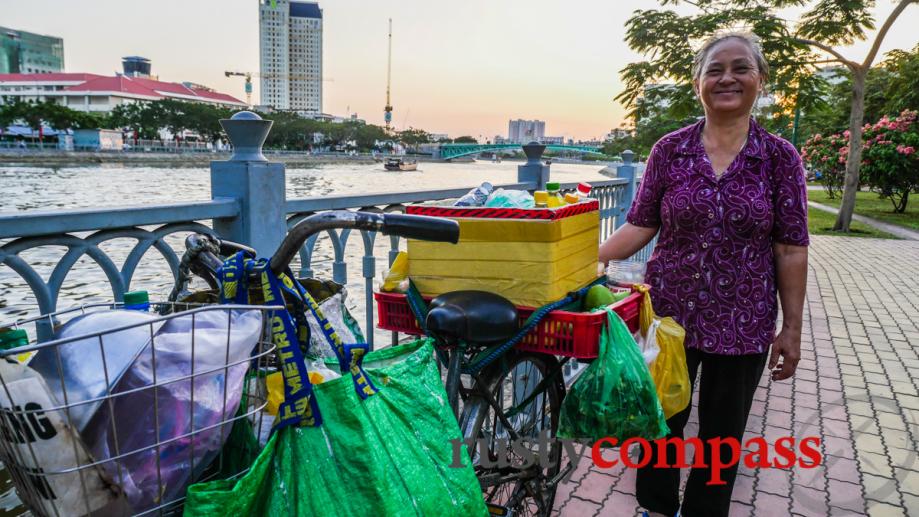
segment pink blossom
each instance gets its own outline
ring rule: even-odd
[[[828,157],[827,156],[823,156],[821,159],[821,162],[826,162],[828,161]]]
[[[850,136],[850,132],[849,130],[845,130],[843,133],[843,135],[845,138],[849,138]]]
[[[904,155],[910,155],[914,153],[915,149],[911,146],[898,145],[896,149],[897,152]]]
[[[842,164],[846,163],[846,156],[841,156],[843,155],[839,156],[838,162]]]
[[[818,142],[822,140],[823,138],[821,134],[819,133],[818,133],[814,135],[812,139],[814,142]]]

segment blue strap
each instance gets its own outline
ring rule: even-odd
[[[287,308],[274,310],[269,312],[272,339],[277,348],[278,356],[281,361],[281,370],[284,381],[284,401],[280,404],[274,430],[291,425],[316,427],[321,425],[322,420],[309,378],[307,369],[301,349],[293,319]],[[279,280],[268,267],[263,267],[260,276],[266,304],[285,305]]]

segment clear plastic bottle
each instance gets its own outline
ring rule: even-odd
[[[484,206],[487,199],[494,189],[493,185],[488,182],[483,182],[480,186],[473,189],[457,200],[454,204],[454,206],[465,206],[469,207]]]
[[[549,208],[553,208],[565,205],[565,202],[563,198],[560,194],[560,184],[557,182],[550,182],[546,184],[548,196],[547,204]]]

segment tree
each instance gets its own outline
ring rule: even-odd
[[[420,129],[410,128],[397,133],[399,140],[409,147],[415,148],[417,150],[417,145],[424,143],[429,143],[431,139],[429,134],[425,131]]]
[[[648,60],[627,65],[621,72],[627,88],[616,98],[633,111],[647,90],[646,85],[671,80],[677,82],[666,96],[674,115],[687,114],[687,106],[692,105],[691,73],[694,50],[690,42],[704,38],[719,29],[742,26],[759,36],[767,59],[774,68],[770,88],[776,98],[778,108],[790,112],[796,108],[810,112],[822,102],[821,92],[827,83],[811,71],[814,64],[837,63],[846,67],[852,75],[851,104],[848,120],[851,146],[847,156],[845,183],[842,203],[834,229],[848,232],[859,178],[866,81],[868,72],[890,27],[908,6],[919,0],[899,0],[880,28],[865,59],[860,63],[846,58],[833,47],[867,39],[867,32],[876,28],[871,11],[875,2],[868,0],[760,0],[659,0],[662,6],[695,6],[694,14],[681,15],[672,10],[638,10],[626,23],[626,42],[635,50],[650,56]],[[805,11],[797,22],[780,18],[778,9],[800,7]]]
[[[478,143],[477,139],[471,136],[465,135],[453,139],[453,143],[462,144],[460,143],[476,144]]]

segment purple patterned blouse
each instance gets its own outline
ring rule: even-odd
[[[660,227],[658,241],[647,266],[646,280],[650,285],[655,312],[662,316],[671,316],[686,329],[685,346],[716,354],[737,355],[766,352],[774,339],[778,308],[773,243],[808,246],[806,186],[802,162],[795,148],[788,142],[769,133],[752,121],[747,143],[720,178],[716,177],[701,140],[704,120],[662,137],[652,149],[638,193],[626,219],[635,226]]]

